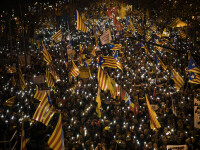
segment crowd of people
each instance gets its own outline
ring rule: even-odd
[[[97,104],[96,99],[98,88],[97,76],[99,64],[98,59],[98,55],[113,56],[114,51],[110,50],[107,44],[102,46],[100,39],[98,38],[99,49],[96,53],[97,57],[90,55],[89,45],[95,45],[95,40],[90,33],[86,34],[81,31],[77,31],[74,26],[70,27],[65,23],[60,22],[55,28],[47,27],[45,23],[53,21],[46,17],[41,22],[42,28],[36,30],[34,37],[35,42],[28,42],[29,46],[29,50],[25,52],[17,52],[17,55],[11,55],[11,52],[6,47],[2,47],[1,53],[3,57],[10,61],[5,65],[15,66],[16,69],[20,66],[26,82],[26,88],[22,92],[19,82],[19,77],[17,72],[12,74],[7,73],[6,66],[2,66],[1,74],[0,113],[0,121],[1,127],[0,132],[2,141],[10,138],[15,130],[19,131],[17,135],[20,144],[21,126],[23,120],[26,138],[29,139],[26,145],[28,149],[49,149],[47,142],[55,127],[60,113],[62,116],[62,126],[64,133],[64,137],[65,149],[93,149],[97,150],[116,149],[123,150],[144,149],[166,149],[167,145],[187,145],[189,149],[196,150],[200,148],[200,130],[194,127],[194,98],[200,99],[198,85],[188,83],[189,74],[185,70],[188,64],[189,49],[194,46],[190,43],[191,38],[183,39],[176,33],[176,29],[169,29],[171,33],[170,37],[160,39],[153,33],[149,42],[154,43],[154,39],[159,39],[160,43],[164,41],[174,39],[171,45],[182,51],[168,51],[163,47],[161,51],[157,51],[155,46],[149,43],[145,43],[148,49],[148,54],[141,46],[141,42],[133,40],[132,36],[138,39],[145,40],[145,36],[142,36],[136,32],[128,37],[123,37],[124,31],[117,32],[111,19],[106,23],[108,26],[99,23],[106,21],[107,9],[108,5],[104,3],[97,3],[99,4],[79,12],[85,12],[86,19],[92,15],[92,19],[96,18],[94,27],[101,33],[109,27],[112,34],[112,43],[118,43],[122,44],[122,49],[117,51],[118,56],[123,66],[123,70],[104,67],[104,70],[110,77],[128,93],[132,102],[138,105],[138,111],[132,111],[126,101],[119,97],[113,98],[109,91],[101,91],[100,95],[101,101],[101,116],[100,119],[96,111]],[[37,84],[40,90],[50,90],[50,98],[56,110],[55,114],[47,126],[39,122],[32,119],[39,102],[34,97],[36,90],[36,83],[34,83],[33,78],[40,75],[45,75],[45,70],[50,67],[44,60],[37,41],[41,36],[52,58],[52,65],[61,80],[56,82],[53,90],[48,87],[46,83]],[[79,52],[79,44],[86,44],[86,48],[84,52],[86,61],[90,59],[88,65],[91,73],[91,77],[87,79],[82,79],[78,77],[69,80],[69,75],[71,61],[74,60],[75,64],[80,67],[78,56]],[[157,107],[155,111],[161,126],[157,131],[150,129],[150,118],[145,97],[145,93],[149,99],[149,102]],[[185,84],[178,92],[174,86],[174,82],[171,78],[171,68],[175,68],[183,77]],[[55,29],[61,27],[63,34],[62,42],[51,44],[51,37]],[[127,13],[131,19],[135,20],[134,24],[135,26],[138,22],[145,27],[144,30],[151,30],[145,25],[147,20],[141,21],[139,17],[135,15],[129,10]],[[12,96],[16,96],[14,104],[11,108],[2,104]],[[165,71],[161,66],[156,64],[156,55],[163,59],[163,63],[168,67]],[[24,54],[31,57],[30,62],[25,60],[24,64],[20,62],[18,56]],[[67,49],[70,42],[76,55],[67,55]],[[190,50],[193,57],[198,56],[199,50],[199,46],[196,42],[195,51]],[[120,19],[126,31],[126,19]],[[17,83],[15,86],[11,77],[14,77]],[[157,24],[157,28],[161,30],[164,27]],[[68,67],[64,64],[68,56]],[[120,7],[122,3],[115,3],[116,6]],[[77,84],[76,88],[73,91],[72,88]],[[111,2],[110,7],[115,6]],[[155,23],[157,20],[150,20]],[[4,143],[1,147],[6,147]],[[119,37],[115,35],[119,33]]]

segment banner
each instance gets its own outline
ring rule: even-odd
[[[196,98],[194,98],[194,127],[200,129],[200,100],[199,100]]]
[[[90,71],[89,67],[80,67],[80,71],[79,78],[90,78]]]
[[[44,75],[40,75],[32,78],[32,82],[35,84],[38,84],[45,83],[45,76]]]
[[[107,30],[107,31],[100,36],[100,38],[102,45],[103,45],[110,42],[112,39],[110,29]]]
[[[187,145],[167,145],[167,150],[187,150],[187,148],[188,150]]]

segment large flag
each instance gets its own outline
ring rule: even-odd
[[[62,34],[61,29],[53,35],[52,38],[56,43],[60,42],[62,39]]]
[[[122,46],[121,44],[116,44],[108,43],[110,51],[111,50],[121,50]]]
[[[7,73],[11,73],[11,74],[16,72],[16,68],[15,68],[11,66],[12,67],[8,66],[6,67],[7,69]]]
[[[144,49],[146,53],[147,54],[148,54],[148,50],[146,46],[141,42],[141,48],[145,48]]]
[[[98,88],[98,91],[96,99],[97,104],[96,111],[98,115],[99,118],[101,118],[101,105],[100,92],[100,88]]]
[[[196,73],[192,72],[191,73],[189,77],[189,81],[188,82],[196,84],[200,84],[200,75]]]
[[[36,87],[36,92],[34,96],[34,98],[40,101],[43,99],[44,94],[39,90],[37,84]]]
[[[87,26],[85,25],[80,15],[79,14],[78,10],[76,10],[77,20],[77,30],[80,30],[86,33],[88,32]]]
[[[101,89],[102,90],[106,91],[107,89],[107,75],[101,67],[99,66],[98,72],[98,76],[97,77],[99,86]]]
[[[41,52],[43,53],[43,57],[44,61],[48,64],[51,63],[52,59],[51,55],[50,55],[45,46],[43,42],[42,41]]]
[[[26,142],[24,128],[24,122],[22,123],[22,127],[21,140],[21,146],[20,150],[26,150]]]
[[[54,85],[54,81],[52,76],[48,70],[46,68],[46,77],[45,75],[47,85],[49,85],[47,86],[52,88]]]
[[[151,120],[150,121],[150,128],[154,130],[159,130],[157,129],[161,128],[161,126],[156,117],[157,117],[157,115],[153,109],[152,109],[148,99],[147,95],[145,95],[146,99],[146,101],[148,109],[149,115]]]
[[[70,73],[73,77],[77,77],[78,76],[80,72],[79,69],[73,61],[72,62],[72,66],[70,72]]]
[[[156,55],[156,59],[157,65],[160,64],[165,71],[167,68],[167,66],[165,66],[161,59]]]
[[[21,89],[22,90],[24,90],[26,86],[26,85],[23,74],[22,73],[20,66],[19,68],[19,78]]]
[[[99,59],[99,65],[102,67],[108,67],[113,68],[117,68],[117,66],[116,59],[114,57],[110,56],[100,56]]]
[[[114,56],[115,60],[116,58],[117,67],[123,71],[121,62],[120,62],[118,58],[117,53],[115,53]]]
[[[37,109],[34,114],[32,119],[36,120],[37,121],[41,122],[47,126],[49,122],[53,116],[55,112],[55,111],[49,96],[47,93],[45,93],[42,99],[42,100],[39,105]]]
[[[188,71],[191,71],[196,73],[200,73],[200,69],[192,57],[190,57],[188,68],[187,72]]]
[[[3,103],[3,105],[8,106],[10,107],[14,105],[15,97],[17,96],[14,96],[10,98]]]
[[[64,150],[64,140],[63,136],[62,123],[61,114],[60,114],[57,125],[56,126],[53,132],[48,141],[48,145],[51,149],[56,150]]]
[[[184,85],[184,81],[182,77],[174,70],[176,69],[172,69],[172,78],[174,81],[176,89],[178,90]]]

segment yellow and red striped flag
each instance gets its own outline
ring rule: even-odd
[[[103,69],[101,69],[100,65],[98,71],[98,76],[97,77],[99,86],[101,89],[102,90],[106,91],[107,89],[107,75],[108,74],[104,73]]]
[[[157,129],[161,128],[161,126],[158,120],[157,119],[157,115],[153,109],[152,109],[148,99],[147,95],[145,94],[147,106],[149,114],[151,120],[150,121],[150,128],[154,130],[159,130]]]
[[[3,103],[3,105],[8,106],[10,107],[14,105],[15,97],[17,96],[14,96],[10,98]]]
[[[141,48],[144,48],[146,54],[148,54],[149,53],[147,48],[141,41]]]
[[[161,59],[156,55],[157,66],[159,63],[165,71],[167,68],[167,66],[165,66]]]
[[[117,63],[115,58],[111,56],[100,56],[99,59],[99,65],[102,67],[108,67],[113,68],[117,68]]]
[[[78,10],[76,10],[77,20],[77,30],[80,30],[86,33],[88,32],[87,26],[85,25],[80,15],[79,14]]]
[[[72,66],[70,72],[70,73],[73,77],[77,77],[78,76],[80,72],[79,69],[74,62],[73,60],[72,62]]]
[[[115,60],[116,58],[117,67],[123,71],[121,62],[120,62],[118,57],[116,52],[114,55]]]
[[[52,38],[56,43],[60,42],[62,39],[62,34],[61,29],[53,35]]]
[[[47,126],[49,122],[53,116],[55,112],[55,111],[49,96],[47,93],[45,93],[37,109],[34,114],[32,119],[36,120],[37,121],[41,122],[45,125]]]
[[[156,50],[158,50],[160,53],[162,51],[162,47],[158,46],[155,46]],[[155,38],[155,43],[159,45],[162,45],[162,43],[161,43],[157,40]]]
[[[46,77],[45,75],[47,85],[49,85],[47,86],[52,88],[54,85],[54,81],[52,76],[48,70],[46,68]]]
[[[52,58],[48,51],[47,50],[43,42],[42,43],[41,52],[43,53],[43,57],[44,61],[48,64],[52,62]]]
[[[51,149],[56,150],[64,150],[64,137],[63,139],[64,135],[63,137],[62,123],[61,114],[60,114],[57,125],[56,126],[53,132],[48,141],[48,145]]]
[[[189,77],[189,82],[188,80],[189,83],[200,84],[200,75],[196,73],[192,72],[191,73]]]
[[[44,94],[39,90],[37,84],[36,87],[36,92],[34,96],[34,98],[40,101],[43,99]]]
[[[173,79],[175,84],[176,90],[178,90],[184,85],[184,81],[182,77],[178,74],[179,73],[174,70],[176,69],[172,69],[172,79]]]
[[[24,90],[26,86],[26,85],[22,72],[20,66],[19,69],[19,78],[21,89],[22,90]]]
[[[25,138],[24,126],[24,122],[22,122],[22,127],[21,140],[21,146],[20,150],[26,150],[26,142],[27,142]]]
[[[60,80],[60,78],[56,72],[53,68],[51,68],[50,73],[53,77],[55,81],[55,82],[59,82]]]
[[[7,73],[11,73],[11,74],[16,72],[16,68],[8,66],[6,67],[7,69]]]

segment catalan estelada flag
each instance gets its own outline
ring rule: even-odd
[[[16,72],[16,68],[8,66],[6,67],[7,69],[7,73],[11,73],[11,74]]]
[[[188,80],[189,83],[200,84],[200,75],[196,73],[192,72],[191,71],[189,78],[189,82]]]
[[[52,38],[56,43],[60,42],[62,39],[62,34],[61,29],[53,35]]]
[[[187,72],[188,71],[191,71],[196,73],[200,73],[200,69],[192,57],[190,57],[188,68]]]
[[[23,74],[22,73],[20,66],[19,68],[19,78],[21,89],[22,90],[24,90],[26,86],[26,85]]]
[[[148,99],[147,95],[145,95],[146,99],[147,106],[150,118],[150,128],[157,131],[160,127],[161,129],[161,126],[156,117],[157,117],[157,115],[153,109],[152,109]]]
[[[100,56],[99,59],[99,65],[102,67],[108,67],[113,68],[117,68],[117,66],[116,59],[114,57],[110,56]]]
[[[55,112],[55,111],[49,96],[47,93],[45,93],[42,99],[42,100],[39,105],[37,109],[34,114],[32,119],[36,120],[37,121],[41,122],[45,125],[47,126],[49,122],[53,116]]]
[[[101,89],[102,90],[106,91],[107,89],[107,75],[99,65],[98,74],[98,76],[97,77],[99,86]]]
[[[160,64],[165,71],[167,68],[167,66],[165,66],[161,59],[156,55],[156,59],[157,65]]]
[[[15,99],[16,96],[14,96],[10,98],[3,103],[4,106],[9,106],[10,107],[14,105]]]
[[[43,42],[42,41],[41,52],[42,52],[44,61],[48,64],[52,62],[52,58],[48,51],[47,50]]]
[[[184,85],[184,81],[182,77],[174,70],[176,69],[172,69],[172,79],[173,79],[175,84],[176,90],[178,90]]]
[[[72,66],[70,72],[70,73],[73,77],[77,77],[78,76],[80,72],[79,69],[73,61],[72,62]]]
[[[146,46],[141,42],[141,48],[145,48],[144,49],[146,53],[147,54],[148,54],[148,50]]]
[[[44,94],[39,90],[37,84],[36,87],[36,92],[34,96],[34,98],[40,101],[43,99]]]
[[[77,30],[80,30],[86,33],[88,32],[87,26],[86,26],[81,18],[81,16],[79,14],[78,10],[76,10],[77,20]]]
[[[110,51],[111,50],[121,50],[122,46],[121,44],[116,44],[108,43]]]
[[[57,125],[56,126],[53,132],[48,141],[48,145],[51,149],[56,150],[64,150],[64,140],[63,136],[62,123],[61,114],[60,114]]]
[[[117,53],[115,53],[114,56],[115,60],[116,58],[117,67],[123,71],[121,62],[120,62],[118,58]]]
[[[54,85],[54,81],[52,76],[48,70],[46,68],[46,73],[45,77],[47,85],[49,85],[47,86],[52,88]]]
[[[29,140],[30,139],[26,139],[25,135],[24,124],[24,120],[22,123],[22,127],[21,140],[21,146],[20,150],[26,150],[26,144]]]

